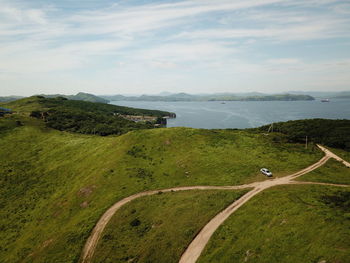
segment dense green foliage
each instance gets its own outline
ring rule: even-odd
[[[56,129],[63,131],[68,131],[89,134],[107,135],[114,134],[122,134],[132,130],[153,128],[155,123],[160,123],[164,121],[161,117],[171,115],[171,113],[162,111],[137,109],[101,103],[96,103],[74,100],[70,100],[61,97],[53,98],[45,98],[41,96],[36,96],[6,104],[13,110],[26,111],[30,110],[30,116],[37,118],[41,118],[46,122],[47,126]],[[158,117],[157,122],[142,122],[136,123],[119,116],[122,115],[146,115]]]
[[[248,190],[235,191],[193,191],[165,193],[138,199],[123,207],[115,214],[105,230],[101,240],[97,247],[93,262],[97,263],[134,262],[143,263],[150,262],[154,263],[159,262],[174,263],[178,262],[184,250],[199,231],[212,217],[242,195]]]
[[[132,130],[139,129],[143,129],[152,128],[155,126],[151,123],[136,123],[132,121],[117,116],[109,115],[81,110],[77,109],[55,108],[48,111],[48,115],[46,119],[47,126],[58,130],[75,132],[87,134],[96,134],[104,136],[114,134],[122,134]]]
[[[273,125],[273,131],[282,133],[287,135],[288,139],[292,142],[301,142],[305,143],[306,137],[307,135],[309,141],[326,145],[327,146],[344,149],[350,151],[350,120],[341,120],[319,119],[307,119],[305,120],[299,120],[275,123]],[[269,129],[270,125],[266,125],[259,128],[252,130],[257,130],[265,132]]]
[[[77,262],[83,246],[91,230],[103,212],[115,202],[127,196],[149,189],[162,189],[176,186],[195,185],[232,185],[266,179],[258,170],[266,165],[278,176],[289,174],[307,166],[319,159],[323,154],[311,147],[306,150],[302,145],[282,143],[269,136],[242,131],[226,130],[216,131],[181,128],[138,130],[119,136],[102,137],[63,132],[47,128],[41,120],[14,114],[0,120],[1,133],[0,140],[0,204],[2,216],[0,218],[0,262],[6,263],[27,262],[41,263],[46,262]],[[21,122],[21,126],[16,125],[17,120]],[[27,110],[34,105],[28,104]]]
[[[256,196],[233,215],[215,232],[198,262],[203,263],[207,262],[214,263],[249,262],[260,263],[330,262],[345,263],[350,261],[350,219],[349,200],[350,190],[344,188],[313,185],[301,185],[297,186],[281,186],[270,189]]]

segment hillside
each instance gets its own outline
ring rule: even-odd
[[[84,243],[96,221],[111,204],[123,197],[148,189],[157,189],[185,185],[228,185],[266,179],[259,173],[259,168],[267,164],[280,176],[300,169],[320,158],[320,153],[311,147],[306,151],[301,145],[279,143],[266,136],[242,131],[212,131],[180,128],[166,129],[139,130],[117,137],[102,137],[61,132],[45,127],[42,121],[32,118],[13,115],[1,119],[1,147],[0,152],[1,168],[1,206],[6,216],[1,218],[1,262],[75,262],[79,257]]]
[[[47,126],[58,130],[76,132],[87,134],[97,134],[101,135],[122,134],[132,130],[154,128],[156,124],[165,125],[167,120],[162,117],[171,116],[175,116],[175,114],[162,111],[138,109],[100,103],[95,103],[83,101],[71,100],[62,97],[52,98],[45,98],[41,96],[35,96],[15,101],[2,105],[14,111],[20,112],[45,121]],[[135,116],[139,115],[144,116],[144,115],[153,117],[152,121],[138,122],[134,122],[127,117],[130,115]]]
[[[157,190],[185,186],[232,186],[270,180],[259,172],[261,167],[268,167],[274,174],[274,178],[280,178],[305,168],[319,160],[324,154],[311,142],[307,149],[300,143],[291,141],[288,136],[280,133],[271,133],[267,135],[259,130],[212,130],[181,128],[144,129],[139,127],[121,135],[104,137],[73,130],[60,131],[48,125],[49,121],[34,117],[32,112],[48,112],[54,116],[55,112],[67,112],[71,116],[79,116],[75,113],[97,115],[95,121],[118,110],[120,114],[150,114],[161,117],[168,113],[56,98],[31,97],[5,104],[15,112],[0,118],[0,205],[3,215],[0,219],[0,263],[30,262],[38,263],[51,262],[80,263],[84,245],[97,221],[112,205],[134,194],[155,189],[155,195],[142,197],[127,204],[112,217],[99,242],[92,262],[177,262],[184,250],[202,227],[216,214],[229,204],[242,197],[251,188],[239,189],[219,188],[178,192]],[[297,186],[289,185],[274,188],[258,195],[224,223],[224,232],[219,229],[201,258],[205,262],[214,262],[213,258],[220,259],[222,263],[234,253],[239,263],[248,249],[253,262],[264,262],[280,250],[289,255],[289,243],[297,247],[289,261],[298,262],[306,251],[296,245],[300,234],[291,235],[289,231],[278,226],[283,219],[298,233],[308,225],[310,216],[317,218],[302,241],[304,245],[318,237],[317,248],[307,258],[314,262],[319,252],[320,259],[327,258],[346,262],[348,258],[339,248],[348,249],[346,244],[340,245],[343,236],[339,236],[337,231],[342,231],[347,236],[349,227],[346,215],[339,212],[345,204],[342,200],[349,194],[347,188],[337,190],[334,186]],[[328,161],[326,165],[303,177],[318,182],[347,183],[343,167],[336,163]],[[317,210],[304,213],[306,203],[295,201],[295,196],[317,205]],[[334,221],[326,228],[320,216],[324,212]],[[268,235],[272,240],[266,243],[269,252],[258,250]],[[349,153],[337,149],[338,154],[348,159]],[[242,231],[236,232],[237,222]],[[325,246],[331,250],[327,256]],[[260,229],[267,229],[263,236]],[[321,232],[315,231],[321,228],[326,230]],[[242,239],[250,242],[247,246]],[[236,239],[240,242],[236,248]]]

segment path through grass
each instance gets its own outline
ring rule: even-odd
[[[350,189],[315,185],[292,185],[288,186],[281,186],[270,189],[258,195],[234,214],[219,228],[210,241],[197,263],[211,262],[226,263],[236,262],[275,263],[282,262],[286,263],[303,262],[336,262],[343,263],[350,262]]]

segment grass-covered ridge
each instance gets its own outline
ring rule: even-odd
[[[54,262],[76,262],[88,235],[102,213],[115,202],[129,195],[149,189],[158,189],[189,185],[232,185],[267,179],[258,172],[262,166],[267,166],[278,176],[289,174],[307,166],[319,159],[323,154],[312,147],[304,149],[303,145],[285,143],[276,137],[244,131],[224,130],[203,130],[184,128],[138,130],[119,136],[104,137],[63,132],[47,128],[41,120],[14,114],[0,120],[1,133],[0,164],[0,205],[3,215],[0,220],[0,261],[5,263],[22,262]]]
[[[45,98],[41,96],[35,96],[11,102],[3,105],[13,110],[45,121],[47,126],[58,130],[75,132],[87,134],[107,135],[114,134],[122,134],[132,130],[154,128],[156,124],[163,124],[167,122],[162,118],[174,114],[162,111],[138,109],[113,105],[102,103],[97,103],[75,100],[70,100],[61,97],[53,98]],[[155,116],[155,121],[150,122],[142,122],[136,123],[123,117],[125,115],[140,115]]]
[[[84,245],[94,226],[103,213],[114,203],[126,197],[142,191],[194,185],[236,185],[268,179],[258,171],[263,167],[267,167],[278,177],[296,172],[319,160],[323,154],[311,142],[307,149],[301,144],[280,133],[267,133],[254,130],[210,130],[185,128],[151,129],[147,126],[127,126],[137,124],[124,119],[119,123],[110,120],[115,117],[119,121],[119,114],[147,114],[161,117],[169,113],[136,109],[56,98],[31,97],[1,105],[15,112],[0,118],[0,205],[3,215],[0,219],[0,261],[5,263],[22,262],[42,263],[47,262],[78,262]],[[125,234],[141,225],[149,226],[153,221],[164,220],[166,215],[152,213],[153,207],[161,207],[167,214],[177,216],[185,225],[191,218],[188,211],[193,212],[198,208],[191,209],[189,196],[197,201],[205,213],[197,216],[202,218],[190,226],[198,229],[215,213],[237,197],[230,194],[214,194],[207,203],[204,202],[208,195],[199,196],[198,192],[162,194],[134,201],[122,211],[137,208],[129,224],[118,230],[113,228],[121,216],[128,222],[130,214],[117,214],[107,230],[113,232],[109,238],[102,239],[105,245],[96,252],[97,258],[114,259],[111,255],[114,246],[113,237],[119,230]],[[149,254],[157,244],[155,236],[164,234],[161,244],[167,247],[166,236],[173,240],[176,233],[169,221],[163,224],[165,228],[160,232],[147,230],[141,238],[131,244],[128,239],[118,241],[124,243],[127,255],[113,255],[128,258],[139,254],[136,247],[143,247]],[[90,126],[96,130],[97,124],[105,124],[124,129],[116,136],[100,137],[81,130]],[[320,197],[323,203],[332,208],[347,206],[342,203],[349,195],[333,193]],[[171,255],[179,255],[181,241],[185,243],[194,236],[186,235],[169,247]],[[304,213],[301,206],[289,209],[295,213]],[[332,179],[333,170],[325,167],[327,176]],[[336,179],[342,181],[344,177],[340,169]],[[273,200],[269,199],[270,208],[275,208]],[[64,125],[63,129],[59,127],[52,129],[53,125]],[[325,170],[316,170],[315,180],[319,180],[317,172]],[[149,207],[145,206],[147,200],[151,200]],[[278,191],[283,191],[288,188],[279,187]],[[154,262],[159,254],[154,253]],[[277,200],[277,206],[284,206]]]
[[[267,190],[255,197],[233,215],[217,230],[199,259],[198,263],[229,263],[233,262],[276,263],[282,262],[286,263],[303,262],[336,262],[343,263],[350,262],[350,208],[349,204],[350,190],[344,188],[310,185],[300,185],[296,186],[281,186]]]
[[[161,193],[157,195],[141,198],[130,203],[117,212],[107,226],[97,248],[92,262],[97,263],[128,262],[158,262],[177,263],[186,247],[204,225],[215,215],[241,196],[249,190],[225,191],[206,191],[199,190],[195,191]]]

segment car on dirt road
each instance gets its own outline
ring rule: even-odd
[[[267,168],[264,168],[260,169],[261,172],[262,173],[266,176],[268,177],[272,177],[272,175],[273,175],[271,171],[270,172]]]

